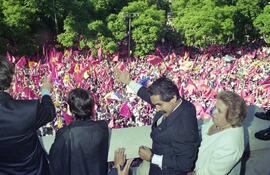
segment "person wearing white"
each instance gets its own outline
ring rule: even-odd
[[[213,113],[213,118],[202,126],[202,140],[201,145],[199,149],[198,158],[196,162],[195,171],[193,174],[200,175],[225,175],[230,174],[230,172],[240,159],[244,151],[244,130],[242,126],[242,123],[246,115],[246,105],[243,99],[238,95],[232,92],[228,91],[223,91],[218,94],[214,112]]]

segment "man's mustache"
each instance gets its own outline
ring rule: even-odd
[[[166,111],[158,111],[158,113],[162,114],[162,115],[166,113]]]

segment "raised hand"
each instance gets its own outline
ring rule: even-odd
[[[121,170],[120,165],[116,166],[118,174],[119,175],[128,175],[129,171],[129,169],[133,160],[134,159],[128,159],[124,168],[122,169],[124,170]]]
[[[124,165],[126,158],[125,152],[125,148],[117,148],[119,149],[115,150],[114,155],[114,162],[115,166],[119,165],[122,166]]]
[[[52,83],[50,78],[46,77],[44,77],[42,81],[42,89],[47,89],[45,90],[51,91],[52,87]]]
[[[131,80],[129,72],[125,70],[121,71],[118,67],[117,65],[114,69],[114,76],[116,80],[117,81],[123,83],[127,85],[129,84]]]
[[[150,148],[144,146],[140,146],[139,151],[140,152],[138,152],[141,159],[143,160],[150,161],[151,160],[152,152]]]

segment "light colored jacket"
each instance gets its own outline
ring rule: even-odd
[[[210,136],[207,134],[210,127],[213,123],[211,119],[210,121],[202,126],[202,140],[201,145],[199,149],[198,158],[196,164],[195,170],[197,175],[227,175],[240,159],[244,151],[244,131],[243,127],[230,128]]]

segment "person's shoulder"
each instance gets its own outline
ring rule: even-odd
[[[34,99],[36,100],[13,100],[15,99],[12,100],[8,103],[14,107],[14,109],[20,110],[19,109],[27,107],[33,107],[38,105],[38,100]]]
[[[69,135],[70,129],[70,124],[69,126],[65,126],[59,129],[56,133],[56,137],[65,137]]]
[[[85,121],[75,121],[70,124],[70,128],[80,127],[84,127],[99,128],[103,128],[107,129],[108,127],[108,126],[105,120],[99,120],[95,121],[91,120],[87,120]]]
[[[244,132],[242,127],[235,127],[237,128],[232,128],[222,131],[223,132],[219,140],[219,142],[227,146],[223,146],[225,147],[237,147],[242,145],[244,141]]]
[[[194,108],[195,110],[195,108],[194,104],[187,100],[186,99],[182,99],[183,106],[191,108]]]
[[[104,120],[97,120],[99,121],[95,121],[96,125],[100,126],[102,128],[108,129],[108,125],[106,121]]]
[[[22,104],[34,104],[38,102],[39,100],[39,99],[25,100],[20,99],[18,100],[12,100],[13,103]]]
[[[184,99],[182,99],[182,103],[179,107],[178,109],[180,113],[180,110],[183,115],[187,115],[190,116],[190,114],[195,115],[196,115],[196,109],[193,103],[191,103],[191,102]]]

